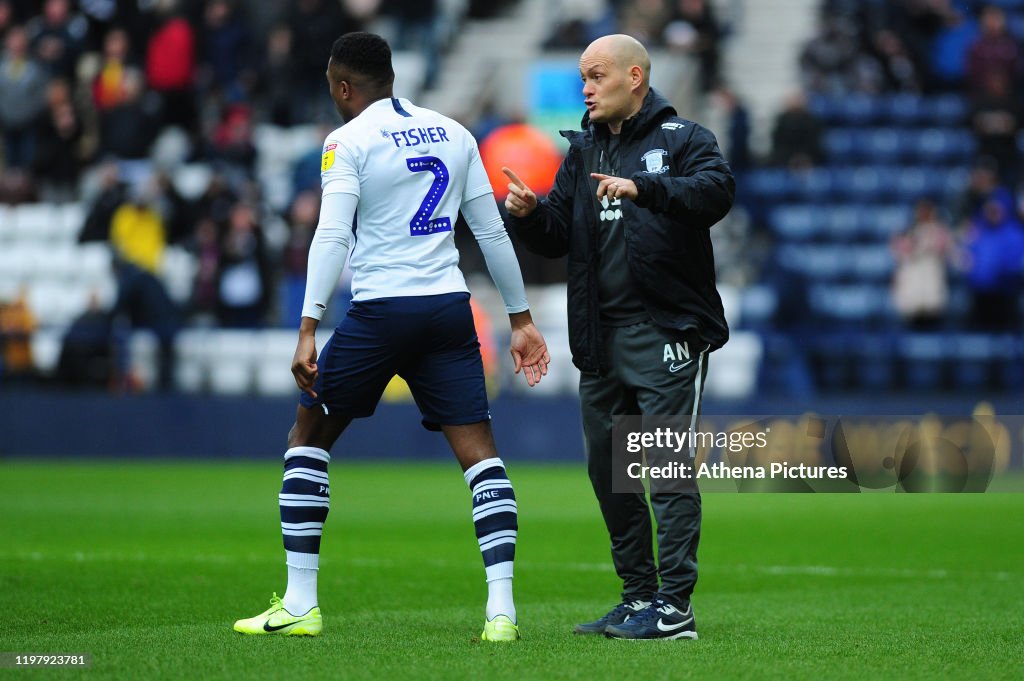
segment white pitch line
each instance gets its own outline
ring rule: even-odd
[[[1020,575],[1006,571],[978,572],[953,572],[943,569],[925,569],[872,567],[850,567],[819,565],[799,565],[703,564],[700,569],[702,574],[753,574],[770,576],[873,577],[943,580],[956,577],[985,578],[995,581],[1019,580]],[[0,552],[0,560],[35,562],[50,561],[67,561],[79,563],[103,562],[232,564],[243,563],[257,564],[278,562],[276,554],[259,555],[255,554],[223,555],[211,554],[192,554],[180,556],[163,555],[155,556],[141,553],[91,552],[51,553],[29,551],[25,552]],[[516,561],[518,569],[554,571],[613,573],[611,562],[550,562]],[[346,557],[332,562],[353,567],[375,569],[404,567],[408,562],[391,559],[356,557]],[[417,564],[429,567],[471,569],[478,566],[476,561],[455,561],[439,559],[420,559]]]
[[[819,565],[750,565],[744,564],[716,565],[701,564],[700,572],[706,574],[724,573],[729,574],[738,574],[749,573],[773,576],[789,576],[793,575],[835,577],[893,577],[913,579],[945,579],[957,576],[975,577],[986,577],[999,581],[1015,579],[1019,576],[1007,571],[981,572],[953,572],[943,569],[877,568],[829,566]],[[553,570],[557,569],[584,572],[612,572],[612,567],[610,563],[522,563],[528,567],[535,567]]]

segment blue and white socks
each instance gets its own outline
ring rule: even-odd
[[[283,600],[284,608],[293,615],[302,615],[318,605],[317,592],[317,577],[322,530],[329,511],[330,491],[328,477],[329,454],[325,450],[313,447],[293,447],[285,453],[283,484],[279,497],[282,533],[288,571],[288,585]],[[517,622],[512,588],[513,566],[518,528],[517,506],[514,492],[501,459],[492,458],[479,462],[464,472],[464,477],[472,492],[474,525],[485,568],[488,591],[486,614],[488,621],[501,614]]]
[[[489,621],[498,615],[505,615],[516,623],[516,613],[512,591],[513,565],[518,528],[516,498],[501,458],[490,458],[476,464],[465,471],[464,477],[472,492],[474,525],[484,563],[488,588],[488,600],[486,608],[486,617]]]
[[[288,585],[283,601],[284,608],[293,615],[302,615],[318,605],[317,594],[317,576],[321,535],[329,509],[328,465],[331,458],[326,450],[313,447],[293,447],[285,453],[283,484],[279,497],[282,532],[288,570]]]

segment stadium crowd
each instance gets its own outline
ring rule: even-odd
[[[306,255],[319,212],[318,146],[297,160],[283,201],[272,207],[259,176],[258,125],[319,124],[321,137],[337,119],[323,90],[323,58],[335,36],[386,19],[393,25],[395,46],[424,54],[428,88],[434,84],[445,21],[439,0],[300,0],[282,4],[234,0],[0,0],[0,130],[2,137],[0,204],[88,200],[80,242],[109,242],[117,255],[117,312],[155,331],[165,346],[184,324],[242,328],[295,324],[304,283]],[[919,330],[1017,330],[1024,254],[1024,195],[1018,141],[1024,120],[1021,39],[1024,34],[1024,1],[924,0],[822,0],[818,31],[799,52],[800,85],[777,114],[768,154],[752,150],[752,115],[724,75],[721,59],[737,18],[731,3],[706,0],[575,0],[561,3],[544,47],[577,50],[598,35],[624,30],[649,46],[695,57],[706,106],[723,114],[717,133],[738,179],[740,210],[754,228],[749,241],[731,238],[736,215],[715,236],[722,278],[771,288],[777,303],[745,311],[741,324],[758,331],[801,330],[815,320],[828,327],[836,310],[807,262],[794,262],[776,216],[802,208],[843,218],[841,202],[856,204],[863,221],[898,204],[904,209],[901,228],[870,244],[887,250],[884,313],[850,315],[858,327]],[[848,180],[876,177],[879,193],[894,190],[884,179],[941,171],[957,181],[882,199],[851,194]],[[167,248],[187,249],[195,261],[194,280],[184,305],[169,300],[158,273]],[[965,153],[943,156],[940,168],[926,168],[900,146],[917,133],[926,142],[969,139]],[[0,332],[14,348],[36,323],[22,293],[9,301]],[[183,196],[162,159],[205,165],[212,172],[197,196]],[[884,158],[871,157],[856,141],[868,135],[895,148]],[[523,258],[528,281],[550,283],[553,268]],[[490,15],[506,3],[469,2],[468,16]],[[829,228],[816,246],[844,246],[847,235]],[[482,258],[470,249],[462,262],[469,272],[483,268]],[[929,107],[951,105],[951,114],[926,123]],[[158,322],[130,310],[133,299],[137,308],[164,310]],[[781,190],[766,191],[763,178],[780,178]],[[494,121],[465,121],[473,129],[494,129]],[[113,312],[92,305],[81,318]],[[858,284],[857,272],[845,272],[842,284]]]
[[[908,228],[891,240],[894,262],[893,307],[913,329],[941,328],[949,315],[949,275],[966,286],[971,298],[969,314],[961,323],[976,330],[1018,331],[1021,286],[1024,267],[1024,184],[1020,184],[1020,134],[1024,124],[1022,113],[1024,2],[955,2],[951,0],[902,0],[898,2],[862,2],[827,0],[822,5],[820,32],[803,48],[800,63],[803,86],[809,95],[823,98],[908,96],[908,100],[942,94],[963,101],[963,116],[957,123],[969,130],[974,140],[972,153],[962,160],[972,166],[968,182],[944,197],[919,196]],[[825,157],[822,122],[807,106],[806,98],[796,95],[778,120],[774,133],[774,162],[792,167],[821,165]]]

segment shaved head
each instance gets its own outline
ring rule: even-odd
[[[623,34],[614,34],[601,37],[592,42],[583,53],[580,60],[581,64],[586,60],[597,58],[607,59],[613,66],[629,70],[633,66],[638,66],[644,74],[644,84],[649,86],[651,65],[650,57],[645,47],[637,40],[631,36]]]
[[[649,90],[651,62],[647,51],[641,43],[631,36],[620,34],[602,36],[590,44],[580,57],[579,66],[583,87],[584,100],[591,122],[607,124],[613,134],[618,134],[622,123],[639,111]]]

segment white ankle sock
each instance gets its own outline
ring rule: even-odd
[[[506,615],[516,624],[517,618],[513,597],[511,569],[511,563],[491,566],[487,568],[488,599],[486,607],[486,617],[489,621],[498,615]],[[492,572],[497,573],[492,577]]]
[[[293,615],[302,615],[318,605],[317,594],[318,554],[310,554],[286,551],[287,559],[288,583],[286,592],[282,600],[286,610]]]

